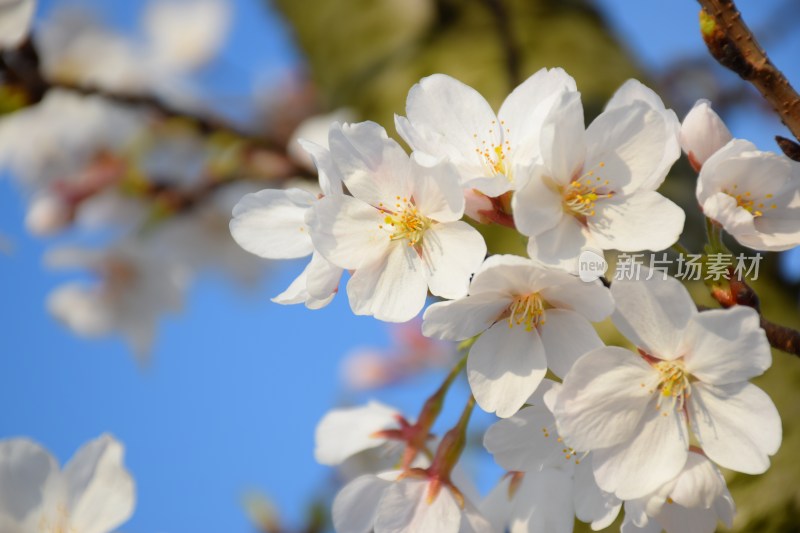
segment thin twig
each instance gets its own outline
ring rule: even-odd
[[[750,82],[770,104],[796,139],[800,140],[800,97],[783,73],[772,63],[744,21],[733,0],[697,0],[702,7],[701,16],[701,33],[712,56],[721,64],[736,73],[743,79]],[[796,155],[796,152],[790,151],[787,156]]]

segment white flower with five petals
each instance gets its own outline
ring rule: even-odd
[[[705,161],[698,177],[696,195],[705,215],[718,223],[741,244],[755,250],[780,251],[789,249],[800,244],[800,164],[776,153],[758,151],[754,145],[744,140],[734,139]]]
[[[621,96],[585,129],[580,93],[569,92],[563,94],[544,122],[540,138],[542,163],[531,168],[529,179],[515,194],[512,203],[516,226],[522,234],[529,236],[528,253],[534,259],[572,271],[577,271],[577,259],[583,248],[614,249],[622,251],[663,250],[676,242],[683,228],[685,215],[682,209],[655,191],[679,154],[676,141],[677,131],[669,112],[656,106],[652,98]],[[624,99],[631,99],[630,103],[622,105]]]
[[[471,282],[468,296],[461,299],[432,304],[424,313],[423,334],[441,339],[462,340],[481,334],[470,350],[467,362],[468,379],[474,396],[481,408],[502,417],[514,415],[536,389],[549,367],[558,376],[566,375],[574,361],[587,352],[601,346],[602,342],[589,321],[601,321],[613,312],[613,302],[609,291],[598,282],[586,283],[565,272],[546,268],[527,258],[508,255],[495,255],[486,260]]]
[[[677,476],[686,463],[691,433],[709,458],[724,467],[750,474],[762,473],[769,467],[769,457],[778,451],[781,440],[781,424],[778,412],[768,396],[748,380],[763,373],[772,363],[769,345],[759,323],[759,314],[747,306],[699,313],[684,286],[672,277],[665,280],[657,278],[647,281],[616,281],[611,288],[617,308],[612,319],[619,330],[638,347],[639,353],[616,347],[605,347],[590,352],[577,361],[565,378],[553,407],[559,433],[571,448],[593,451],[592,465],[598,486],[622,499],[643,497]]]
[[[345,126],[330,135],[331,155],[351,195],[328,196],[315,203],[308,220],[315,249],[332,263],[342,268],[354,271],[346,287],[351,307],[357,315],[372,315],[383,321],[404,322],[418,314],[424,305],[428,289],[435,295],[447,298],[457,298],[466,294],[470,276],[478,268],[486,253],[486,245],[477,230],[460,220],[465,209],[455,167],[446,163],[426,168],[408,156],[398,143],[388,138],[383,128],[372,122]]]

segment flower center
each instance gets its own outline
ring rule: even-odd
[[[56,506],[55,515],[53,522],[47,514],[42,514],[38,523],[38,528],[41,533],[75,533],[76,529],[69,525],[69,513],[63,504]]]
[[[595,205],[598,200],[610,198],[615,194],[611,191],[607,191],[606,188],[609,184],[609,180],[603,180],[600,176],[596,176],[595,170],[591,170],[582,176],[573,180],[568,186],[563,188],[562,193],[562,200],[565,211],[569,212],[580,219],[585,220],[586,217],[595,215]],[[597,165],[601,168],[605,166],[605,163],[601,162]]]
[[[682,410],[686,399],[691,396],[691,386],[689,375],[686,371],[681,361],[659,361],[652,366],[659,372],[659,394],[656,408],[661,409],[662,403],[665,398],[671,398],[671,403],[670,408],[675,409]],[[667,412],[663,412],[663,416],[667,416]]]
[[[766,194],[763,200],[755,198],[751,191],[746,191],[742,192],[738,190],[738,185],[734,184],[732,193],[723,188],[722,192],[734,198],[737,202],[737,206],[742,208],[751,213],[755,217],[759,217],[763,215],[763,210],[767,207],[764,200],[769,200],[773,198],[774,194]],[[771,203],[768,207],[771,209],[775,209],[777,207],[775,203]]]
[[[402,198],[396,196],[395,210],[391,211],[379,204],[379,209],[386,214],[384,221],[391,231],[390,240],[399,240],[406,239],[409,246],[416,246],[422,241],[425,231],[431,226],[432,220],[420,214],[416,206],[408,198]],[[385,225],[380,225],[379,228],[383,229]]]
[[[512,180],[511,171],[507,164],[507,160],[510,155],[511,148],[509,140],[502,141],[498,145],[484,140],[475,148],[475,152],[492,175],[501,174]],[[502,134],[501,138],[506,137],[511,130],[505,127],[505,121],[500,121],[499,128]],[[494,136],[495,128],[498,127],[496,121],[492,121],[490,130],[488,130],[490,138]],[[472,137],[477,140],[479,134],[475,133]]]
[[[530,293],[532,294],[523,295],[516,297],[508,309],[508,322],[510,329],[515,325],[525,325],[525,330],[530,331],[535,327],[545,324],[544,306],[544,302],[538,293]]]

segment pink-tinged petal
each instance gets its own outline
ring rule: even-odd
[[[528,331],[520,325],[509,328],[507,322],[503,321],[495,324],[482,334],[471,348],[467,362],[467,374],[471,389],[479,406],[487,412],[495,412],[500,418],[506,418],[517,412],[537,387],[546,373],[546,362],[543,345],[537,331]]]
[[[683,230],[685,219],[685,213],[678,205],[655,191],[640,190],[631,195],[617,196],[596,202],[596,214],[588,218],[588,226],[596,243],[603,249],[614,249],[630,252],[642,250],[661,251],[676,243]]]
[[[471,275],[479,268],[485,257],[487,249],[483,238],[477,230],[463,221],[456,221],[451,223],[434,224],[426,231],[422,241],[422,260],[424,264],[427,282],[432,294],[446,298],[453,299],[467,295]]]
[[[515,509],[510,527],[510,533],[546,532],[551,533],[571,533],[574,525],[574,514],[572,502],[573,481],[570,473],[559,469],[548,468],[540,472],[526,473],[514,498]]]
[[[507,471],[534,472],[549,467],[563,467],[569,464],[563,452],[564,444],[558,441],[558,436],[555,432],[555,422],[552,414],[543,406],[525,407],[511,417],[500,420],[488,428],[483,439],[484,446],[494,458],[495,462]]]
[[[413,197],[416,206],[421,214],[439,222],[450,222],[460,220],[463,215],[465,203],[464,194],[460,185],[458,172],[452,164],[445,162],[432,167],[422,166],[416,162],[416,158],[412,158],[411,167],[414,186]]]
[[[631,438],[645,413],[654,387],[660,376],[649,365],[630,351],[617,347],[603,347],[588,353],[578,360],[566,376],[553,407],[559,433],[573,449],[585,451],[624,443]]]
[[[423,316],[422,332],[426,336],[439,339],[459,341],[470,338],[489,328],[512,302],[509,298],[499,293],[480,293],[473,296],[469,296],[456,300],[435,303],[428,307]]]
[[[611,525],[618,515],[622,504],[621,500],[612,494],[603,491],[598,487],[594,477],[590,459],[586,458],[574,469],[574,496],[575,514],[578,519],[591,525],[592,530],[601,530]]]
[[[643,497],[654,491],[677,476],[686,462],[689,442],[687,426],[682,414],[676,409],[656,409],[656,401],[654,397],[646,406],[646,411],[633,433],[631,439],[611,447],[595,450],[592,455],[592,465],[598,486],[603,490],[614,494],[619,498],[625,500]]]
[[[458,533],[461,520],[461,510],[453,495],[448,488],[442,487],[433,501],[429,501],[429,481],[406,478],[391,485],[384,493],[379,504],[377,515],[374,526],[375,533],[413,533],[427,531],[440,533]]]
[[[726,483],[721,473],[706,456],[690,451],[686,464],[669,494],[670,498],[676,503],[685,507],[701,507],[707,509],[711,508],[716,500],[726,492]]]
[[[769,457],[777,452],[782,439],[782,432],[780,416],[772,401],[766,393],[751,383],[736,383],[720,386],[715,386],[697,382],[692,386],[692,394],[689,401],[689,415],[693,430],[707,456],[713,461],[723,467],[749,474],[760,474],[767,470],[770,464]]]
[[[577,90],[575,80],[561,68],[546,69],[542,68],[514,89],[503,103],[498,114],[504,134],[509,143],[511,157],[512,161],[531,161],[540,158],[540,135],[542,124],[562,93]]]
[[[329,134],[330,153],[342,175],[346,186],[353,196],[376,207],[381,203],[393,200],[397,197],[410,197],[412,190],[410,159],[401,146],[395,141],[389,138],[382,127],[372,122],[341,125],[340,129],[333,126]]]
[[[595,246],[594,242],[589,234],[588,230],[573,216],[563,216],[555,227],[530,238],[528,242],[527,251],[530,257],[547,265],[556,267],[572,273],[578,271],[578,257],[584,248]]]
[[[332,507],[332,520],[337,533],[368,533],[372,531],[379,503],[385,492],[394,482],[377,476],[373,474],[367,474],[353,480],[343,487],[335,497]]]
[[[331,465],[338,465],[349,457],[362,451],[380,446],[386,442],[385,438],[377,437],[373,435],[381,430],[399,427],[397,417],[400,413],[395,409],[376,401],[371,401],[366,405],[348,408],[335,409],[327,413],[317,425],[315,433],[315,458],[320,464]]]
[[[287,259],[303,257],[308,255],[314,250],[305,220],[306,212],[315,200],[314,195],[301,189],[278,190],[274,189],[265,189],[245,196],[233,208],[233,218],[230,223],[231,235],[242,248],[253,254],[270,259]]]
[[[654,91],[635,79],[629,79],[617,90],[607,104],[605,110],[608,111],[629,105],[635,102],[643,102],[651,109],[659,113],[664,120],[665,133],[667,140],[661,161],[652,174],[642,182],[641,188],[649,190],[656,190],[663,182],[669,170],[680,155],[679,135],[680,129],[680,123],[675,113],[670,109],[666,109],[661,99]]]
[[[746,381],[761,374],[771,366],[772,360],[770,348],[765,332],[761,328],[758,313],[752,308],[740,306],[724,310],[720,309],[707,311],[695,315],[688,323],[684,337],[684,341],[686,353],[684,359],[686,370],[701,381],[715,385],[723,385],[731,383]]]
[[[673,359],[682,355],[682,337],[689,320],[698,313],[693,301],[686,288],[678,281],[671,277],[665,279],[655,276],[649,280],[630,281],[626,280],[615,281],[612,285],[611,292],[616,304],[616,309],[612,316],[613,323],[625,337],[648,353],[662,359]]]
[[[135,485],[133,479],[123,464],[124,447],[117,440],[106,434],[82,446],[65,466],[63,473],[70,499],[69,506],[71,524],[76,530],[87,533],[106,533],[115,529],[131,517],[135,504]]]
[[[591,282],[585,282],[573,276],[562,276],[559,283],[544,288],[539,292],[547,302],[553,306],[573,311],[593,322],[601,321],[608,317],[614,311],[614,302],[610,291],[598,280]]]
[[[347,285],[347,291],[352,311],[358,315],[374,315],[376,319],[389,322],[405,322],[415,317],[423,308],[427,294],[427,284],[425,274],[425,266],[414,249],[400,242],[395,242],[382,260],[356,270]]]
[[[636,101],[626,106],[605,111],[594,120],[586,130],[586,160],[582,172],[594,171],[593,176],[603,182],[608,181],[610,190],[629,194],[637,190],[654,190],[665,175],[665,153],[669,152],[670,157],[666,161],[670,164],[676,160],[680,154],[678,149],[674,131],[670,133],[665,125],[665,117],[642,101]]]
[[[564,309],[547,309],[545,313],[545,323],[538,328],[547,358],[547,366],[556,376],[563,378],[579,358],[590,351],[605,346],[590,323],[583,317],[576,312]]]
[[[693,166],[702,167],[709,157],[733,139],[732,135],[722,120],[711,108],[710,101],[701,98],[694,105],[684,119],[680,129],[680,145],[689,158]]]
[[[502,142],[502,133],[495,114],[484,98],[471,87],[447,75],[435,74],[422,79],[410,89],[406,104],[407,122],[398,121],[398,131],[414,150],[437,156],[447,157],[463,170],[471,170],[470,175],[461,176],[464,181],[474,178],[491,176],[487,168],[483,168],[481,156],[476,153],[476,149],[481,151],[488,146],[499,146]]]
[[[562,198],[560,193],[547,185],[542,178],[543,167],[537,166],[531,170],[530,179],[512,196],[512,204],[514,221],[519,232],[527,236],[538,235],[556,226],[564,215],[562,204]]]
[[[305,139],[299,139],[298,142],[302,147],[311,157],[317,170],[320,188],[325,196],[342,194],[343,178],[331,155],[330,151],[325,147]]]
[[[311,298],[317,300],[324,300],[330,298],[338,289],[343,270],[329,262],[319,252],[313,252],[311,260],[305,270],[307,277],[307,291]]]
[[[562,186],[569,184],[583,165],[586,154],[586,134],[584,120],[583,109],[579,93],[570,91],[561,94],[542,125],[541,140],[542,160],[549,173],[549,177]]]
[[[391,244],[390,233],[385,227],[385,215],[368,204],[350,196],[324,197],[316,202],[307,219],[315,249],[333,264],[345,269],[355,269],[375,263],[385,256]]]
[[[0,518],[4,517],[8,519],[9,526],[14,523],[19,524],[33,511],[43,503],[48,485],[52,484],[59,476],[59,465],[48,451],[36,443],[26,438],[15,438],[0,441]]]

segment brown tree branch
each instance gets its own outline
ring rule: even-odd
[[[753,308],[760,314],[760,325],[765,332],[770,345],[774,348],[796,356],[800,356],[800,332],[788,327],[773,323],[761,315],[760,302],[758,295],[746,282],[738,280],[732,272],[730,282],[727,288],[718,287],[711,291],[712,296],[725,308],[735,305],[745,305]]]
[[[712,56],[721,64],[736,73],[755,87],[779,115],[782,121],[797,139],[800,140],[800,97],[783,73],[772,63],[744,21],[733,0],[697,0],[702,7],[700,16],[702,36]],[[798,155],[796,150],[790,150],[786,155],[790,157]]]

